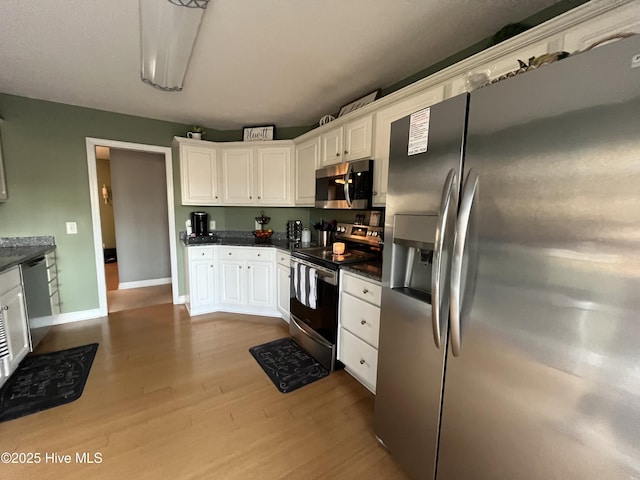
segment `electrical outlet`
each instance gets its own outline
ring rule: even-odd
[[[209,229],[210,231],[214,231],[216,228],[216,221],[214,220],[210,220],[209,223]]]
[[[66,233],[69,234],[76,234],[78,233],[77,228],[77,223],[75,222],[66,222]]]
[[[255,230],[261,230],[262,228],[261,224],[256,221],[255,222]]]

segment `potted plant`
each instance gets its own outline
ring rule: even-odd
[[[187,137],[200,140],[205,133],[206,133],[203,127],[197,126],[195,124],[187,134]]]

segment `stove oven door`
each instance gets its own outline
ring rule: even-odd
[[[335,355],[338,321],[338,301],[339,295],[338,272],[297,258],[291,257],[291,266],[292,291],[290,303],[290,333],[293,338],[322,365],[329,370],[333,370],[335,366]],[[315,309],[305,305],[296,294],[296,287],[293,280],[299,277],[295,271],[300,264],[313,268],[317,273]]]

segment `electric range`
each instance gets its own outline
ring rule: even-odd
[[[335,241],[345,243],[345,251],[341,254],[334,254],[332,246],[324,247],[310,247],[296,248],[292,253],[291,261],[290,334],[299,345],[307,351],[320,363],[330,371],[336,369],[336,348],[338,327],[339,271],[341,266],[377,261],[381,260],[381,255],[383,240],[383,228],[352,224],[339,223],[336,228]]]

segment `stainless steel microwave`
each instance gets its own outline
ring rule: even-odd
[[[330,209],[369,209],[371,205],[373,182],[373,160],[366,159],[357,161],[343,163],[326,167],[316,170],[316,186],[315,207]]]

